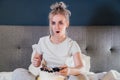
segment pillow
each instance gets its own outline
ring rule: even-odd
[[[110,71],[106,73],[102,79],[103,80],[120,80],[120,73],[115,70],[110,70]]]

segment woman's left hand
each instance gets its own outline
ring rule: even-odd
[[[68,76],[68,66],[67,65],[64,65],[60,66],[61,70],[59,72],[59,74],[64,76]]]

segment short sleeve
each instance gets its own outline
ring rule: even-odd
[[[41,42],[41,38],[40,38],[36,47],[36,51],[41,54],[42,54],[42,47],[40,46],[42,46]]]
[[[82,53],[81,52],[81,50],[77,42],[75,41],[72,42],[71,53],[72,55],[78,52]]]
[[[36,52],[40,54],[42,54],[42,48],[41,50],[40,39],[38,43],[39,44],[33,44],[32,47],[33,52],[32,50],[31,62],[33,59],[34,55]]]

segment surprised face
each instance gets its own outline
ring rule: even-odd
[[[58,14],[55,15],[50,18],[50,29],[51,29],[54,36],[65,36],[66,34],[66,29],[69,25],[69,22],[64,15]]]

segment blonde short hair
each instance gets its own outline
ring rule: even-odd
[[[55,15],[60,14],[64,16],[65,16],[65,17],[68,21],[69,23],[69,18],[71,15],[71,13],[67,8],[66,4],[63,2],[55,2],[57,3],[53,4],[50,6],[51,10],[49,14],[49,18],[48,16],[49,20]],[[50,34],[52,34],[52,30],[50,28]]]
[[[65,16],[66,18],[66,20],[67,18],[69,22],[69,18],[71,15],[71,13],[67,8],[66,4],[62,2],[55,2],[57,3],[53,4],[50,6],[51,10],[49,14],[49,18],[50,20],[51,16],[53,16],[57,14],[61,14]]]

